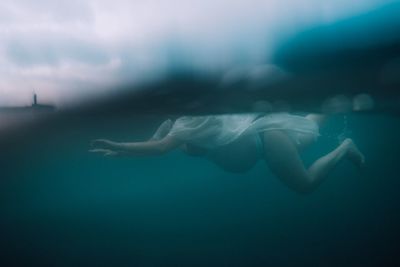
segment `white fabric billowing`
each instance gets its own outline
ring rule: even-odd
[[[313,121],[301,116],[293,115],[286,113],[275,113],[262,116],[259,114],[256,113],[252,114],[217,115],[207,116],[186,116],[178,118],[173,125],[171,130],[168,134],[188,143],[201,147],[210,149],[218,146],[222,146],[231,143],[243,134],[256,133],[272,130],[282,130],[288,133],[291,138],[298,142],[297,138],[298,134],[310,134],[316,138],[319,134],[318,125]]]

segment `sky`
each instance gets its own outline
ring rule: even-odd
[[[66,106],[79,100],[92,98],[115,91],[122,85],[129,84],[133,85],[164,77],[172,67],[188,68],[201,72],[222,72],[239,65],[254,65],[267,63],[279,41],[301,30],[314,25],[328,24],[347,17],[373,9],[382,4],[383,0],[332,0],[328,1],[316,0],[218,0],[82,0],[0,0],[0,106],[29,105],[34,91],[39,95],[39,101],[52,103],[58,106]]]

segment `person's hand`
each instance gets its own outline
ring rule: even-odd
[[[116,145],[116,143],[110,140],[104,139],[96,139],[91,141],[91,147],[94,149],[102,149],[111,150],[115,149]]]
[[[120,152],[106,149],[90,149],[89,152],[94,153],[102,154],[104,156],[109,157],[114,156],[118,156]]]
[[[98,139],[91,141],[91,148],[88,152],[101,154],[104,156],[115,156],[119,155],[119,153],[116,149],[116,143],[112,141],[105,139]]]

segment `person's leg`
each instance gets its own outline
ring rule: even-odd
[[[307,170],[305,167],[301,159],[296,146],[286,133],[279,131],[268,131],[264,133],[265,159],[272,172],[290,188],[298,192],[305,193],[312,192],[327,176],[330,171],[346,156],[350,156],[350,158],[354,163],[361,164],[363,163],[364,159],[362,155],[355,146],[351,139],[347,139],[335,149],[326,155],[316,160]]]

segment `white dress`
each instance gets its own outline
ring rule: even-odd
[[[285,132],[298,144],[301,135],[309,135],[315,138],[319,137],[319,127],[315,122],[305,117],[286,113],[273,113],[264,115],[259,113],[252,113],[250,114],[216,115],[204,116],[187,116],[181,117],[176,120],[168,134],[189,144],[208,149],[211,149],[229,144],[245,134],[252,134],[259,139],[259,134],[253,134],[273,130],[281,130]]]

